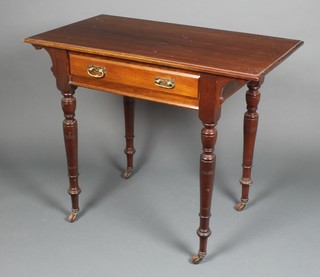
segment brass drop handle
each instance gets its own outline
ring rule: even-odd
[[[175,81],[173,79],[167,78],[155,77],[154,81],[155,85],[163,88],[172,89],[175,87]]]
[[[106,68],[102,66],[88,65],[87,72],[89,76],[96,78],[103,78],[105,76],[106,72]]]

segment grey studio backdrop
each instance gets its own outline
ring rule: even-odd
[[[318,0],[222,1],[211,0],[201,1],[86,1],[78,0],[50,1],[46,0],[12,1],[0,0],[0,239],[0,276],[10,277],[105,276],[121,277],[162,276],[274,276],[319,276],[320,252],[320,193],[319,92],[320,44],[318,11],[320,7]],[[199,196],[198,171],[201,126],[195,111],[137,100],[136,111],[136,137],[135,174],[128,180],[121,179],[121,171],[125,166],[122,98],[115,95],[79,88],[76,93],[78,103],[76,116],[79,122],[79,152],[80,184],[83,192],[80,196],[81,214],[77,222],[70,224],[66,220],[70,205],[62,128],[61,98],[50,70],[51,60],[45,51],[37,51],[21,41],[25,37],[96,15],[101,13],[291,38],[304,40],[306,44],[268,76],[261,90],[260,119],[254,160],[253,179],[249,206],[241,213],[234,211],[233,206],[240,196],[240,187],[242,144],[242,122],[245,109],[245,87],[224,104],[218,130],[216,179],[214,188],[211,225],[213,232],[208,244],[208,255],[201,265],[195,266],[190,263],[190,256],[197,251],[198,241],[197,237]]]

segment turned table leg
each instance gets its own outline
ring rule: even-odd
[[[199,249],[197,254],[192,257],[192,262],[196,264],[200,263],[206,255],[207,251],[207,242],[211,232],[209,225],[211,214],[211,205],[214,182],[216,158],[215,152],[215,147],[217,139],[217,131],[216,126],[221,114],[221,97],[224,86],[229,83],[229,79],[223,78],[208,74],[202,74],[199,81],[199,118],[204,126],[201,132],[202,152],[200,156],[200,214],[199,212],[200,222],[199,227],[197,230],[197,234],[199,238]]]
[[[249,89],[246,94],[247,110],[244,116],[244,138],[243,159],[243,163],[242,165],[243,169],[242,178],[240,179],[240,183],[242,187],[242,194],[240,202],[234,207],[238,211],[242,211],[245,207],[248,202],[249,198],[249,189],[253,182],[251,178],[251,172],[253,164],[253,158],[255,142],[258,124],[258,115],[257,111],[258,105],[260,98],[260,94],[259,89],[262,83],[256,82],[251,82],[247,84]]]
[[[75,90],[71,89],[67,92],[63,92],[63,97],[61,102],[65,118],[63,124],[64,138],[67,158],[68,170],[69,182],[69,186],[68,193],[70,194],[72,203],[72,210],[68,218],[69,222],[75,222],[79,210],[78,195],[80,194],[81,190],[78,185],[78,143],[77,120],[75,119],[76,99],[73,95]]]
[[[212,195],[214,180],[215,170],[216,156],[214,153],[214,149],[217,137],[216,124],[209,124],[203,123],[204,127],[201,132],[201,138],[203,146],[203,152],[200,158],[200,211],[199,215],[200,219],[200,225],[197,231],[200,240],[198,253],[192,257],[192,262],[196,264],[200,263],[203,258],[205,257],[207,249],[207,238],[211,235],[211,231],[209,227],[209,222],[211,214],[211,205]]]
[[[125,124],[125,131],[126,147],[124,151],[127,157],[127,168],[124,173],[123,175],[125,179],[129,178],[132,172],[133,168],[133,156],[135,152],[134,143],[134,119],[135,103],[135,99],[131,97],[124,96],[123,99],[124,108]]]
[[[65,145],[67,159],[69,182],[69,186],[68,193],[71,195],[72,209],[68,219],[71,222],[75,222],[79,210],[78,195],[80,194],[81,190],[78,184],[78,139],[77,120],[75,119],[76,101],[74,95],[76,87],[70,85],[69,66],[69,58],[68,53],[66,50],[47,47],[43,48],[47,51],[51,58],[52,62],[52,67],[51,69],[56,79],[56,86],[63,96],[61,103],[64,114],[63,128]]]

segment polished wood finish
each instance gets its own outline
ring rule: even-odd
[[[63,128],[68,167],[69,185],[68,193],[70,194],[72,203],[72,209],[68,218],[70,222],[76,221],[75,220],[79,211],[79,206],[78,195],[80,194],[81,190],[78,184],[78,135],[77,120],[75,119],[76,101],[74,95],[76,87],[70,85],[69,80],[69,64],[68,53],[64,50],[52,48],[45,48],[49,54],[52,60],[52,71],[56,79],[57,88],[59,89],[63,96],[61,103],[64,114]]]
[[[251,173],[253,165],[253,158],[255,142],[257,132],[258,124],[258,115],[257,111],[260,98],[260,94],[259,89],[263,81],[259,82],[249,82],[248,87],[249,89],[246,94],[247,110],[244,116],[244,137],[243,141],[244,145],[243,150],[243,165],[242,163],[243,171],[242,178],[240,179],[240,183],[242,186],[242,194],[241,201],[237,204],[235,208],[239,211],[243,210],[248,202],[249,198],[249,189],[253,182],[251,178]]]
[[[24,41],[37,45],[64,49],[82,53],[86,53],[115,58],[165,66],[249,80],[257,80],[270,71],[301,45],[301,41],[250,34],[167,23],[105,15],[99,15],[85,20],[28,38]]]
[[[128,179],[130,176],[132,172],[133,168],[133,156],[136,151],[134,147],[134,123],[135,103],[135,99],[130,97],[124,96],[123,99],[124,108],[125,124],[125,131],[126,147],[124,151],[127,157],[127,168],[124,173],[124,178]]]
[[[175,70],[170,68],[166,68],[130,62],[130,63],[117,60],[97,57],[90,55],[81,55],[70,52],[70,65],[71,83],[78,86],[92,88],[105,91],[107,87],[109,93],[110,92],[123,95],[124,90],[127,95],[137,97],[137,92],[135,88],[140,87],[139,98],[154,101],[165,103],[169,103],[177,105],[192,108],[197,108],[198,104],[198,80],[200,76],[196,73],[192,73],[182,70]],[[93,78],[87,74],[87,69],[88,65],[103,66],[106,70],[106,75],[102,78]],[[175,84],[174,88],[169,89],[155,85],[155,77],[165,78],[174,80]]]
[[[205,257],[207,250],[207,240],[211,233],[209,223],[216,162],[215,147],[217,139],[217,124],[221,114],[221,109],[223,102],[246,84],[249,88],[247,95],[247,110],[244,121],[244,139],[243,174],[240,181],[243,187],[242,200],[236,209],[241,210],[246,204],[251,183],[251,170],[258,119],[257,108],[260,94],[258,90],[266,75],[270,71],[302,45],[302,41],[189,26],[104,15],[101,15],[25,39],[25,41],[34,45],[37,49],[44,48],[49,52],[53,63],[53,72],[57,80],[57,87],[63,93],[62,105],[65,116],[64,129],[70,184],[69,192],[72,198],[72,212],[68,220],[73,221],[79,209],[78,198],[80,191],[78,184],[77,143],[77,122],[75,118],[76,101],[74,95],[75,87],[79,86],[124,95],[125,128],[127,167],[123,177],[128,178],[132,172],[134,148],[133,142],[134,134],[134,98],[144,99],[198,110],[199,118],[203,126],[201,133],[202,151],[200,158],[200,223],[197,232],[200,240],[198,253],[191,258],[193,263],[198,263]]]

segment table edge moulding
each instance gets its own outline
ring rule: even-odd
[[[246,101],[247,107],[244,117],[244,136],[242,174],[240,181],[242,188],[241,201],[234,207],[238,211],[243,210],[248,201],[249,189],[252,184],[251,174],[255,140],[258,123],[258,115],[257,111],[260,98],[259,90],[267,74],[287,58],[302,45],[303,41],[251,34],[145,20],[106,15],[100,15],[24,39],[37,49],[46,49],[52,60],[52,71],[56,79],[56,84],[63,97],[61,102],[64,115],[63,128],[68,167],[69,185],[68,193],[71,195],[72,209],[68,218],[70,222],[74,222],[79,212],[78,197],[81,191],[78,182],[78,138],[77,121],[75,117],[76,104],[75,91],[78,86],[118,94],[123,96],[127,166],[123,176],[128,179],[133,171],[134,139],[134,121],[135,99],[143,99],[198,110],[199,118],[203,125],[201,132],[202,152],[200,156],[200,224],[197,231],[200,241],[198,253],[192,257],[192,262],[197,265],[207,254],[207,240],[211,233],[209,225],[216,159],[214,150],[217,138],[217,124],[220,117],[222,103],[242,87],[247,85]]]

